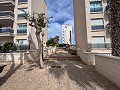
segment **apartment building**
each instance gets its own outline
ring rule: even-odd
[[[62,25],[62,40],[64,44],[67,44],[71,45],[72,43],[71,39],[72,37],[72,26],[67,24],[66,25]]]
[[[45,0],[0,0],[0,27],[2,28],[0,32],[0,39],[3,39],[1,40],[0,40],[0,44],[4,44],[4,42],[9,41],[13,41],[15,43],[21,48],[19,49],[28,49],[28,48],[32,50],[34,50],[38,48],[37,40],[36,38],[35,31],[36,31],[34,27],[29,26],[29,21],[28,21],[24,18],[24,14],[23,10],[27,12],[31,15],[34,13],[45,13],[47,16],[47,6]],[[43,31],[44,32],[43,41],[44,46],[46,46],[47,36],[47,28],[44,28]],[[41,34],[41,38],[42,40],[42,36]],[[7,31],[7,36],[6,34]]]
[[[1,45],[7,41],[13,41],[14,36],[13,32],[14,33],[13,27],[14,19],[14,12],[15,2],[14,1],[16,0],[0,0],[0,45]]]
[[[101,51],[108,50],[108,52],[111,47],[111,45],[110,36],[106,34],[106,30],[105,28],[108,22],[105,20],[104,13],[107,3],[107,0],[74,0],[74,16],[75,32],[75,36],[76,44],[77,48],[88,50],[96,51],[100,51],[101,49]]]

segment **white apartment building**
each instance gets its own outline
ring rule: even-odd
[[[104,13],[107,3],[107,0],[74,0],[74,16],[75,36],[76,44],[77,48],[81,48],[82,49],[95,51],[96,49],[96,51],[100,50],[98,51],[109,50],[111,48],[111,44],[110,37],[106,35],[106,30],[105,28],[108,22],[105,20]]]
[[[71,45],[72,43],[72,26],[67,24],[66,25],[62,25],[62,40],[64,44],[68,44]]]
[[[47,14],[47,6],[45,0],[0,0],[0,29],[1,27],[0,32],[0,43],[1,45],[5,43],[7,41],[14,41],[14,43],[15,43],[22,49],[27,49],[29,48],[30,50],[34,50],[38,48],[37,40],[36,38],[35,31],[36,31],[34,27],[29,26],[29,21],[26,20],[23,16],[24,16],[24,12],[22,10],[26,11],[27,12],[31,15],[34,13],[43,13]],[[45,28],[43,29],[44,35],[43,40],[44,46],[46,46],[47,36],[47,28]],[[42,36],[41,37],[42,39]]]

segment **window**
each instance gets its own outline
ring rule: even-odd
[[[103,19],[92,19],[91,22],[91,29],[94,30],[104,29],[104,24]]]
[[[18,24],[17,30],[17,34],[27,34],[27,24]]]
[[[18,3],[27,3],[29,1],[27,0],[18,0]]]
[[[17,42],[20,50],[28,50],[29,48],[28,41],[25,39],[17,39]]]
[[[24,18],[25,12],[27,12],[27,8],[20,8],[18,9],[18,18]],[[25,11],[25,12],[24,11]]]
[[[92,39],[92,43],[98,43],[96,44],[101,43],[105,43],[105,37],[103,36],[93,36]]]
[[[103,36],[93,36],[92,38],[92,42],[91,47],[94,48],[106,48],[105,39],[105,37]]]
[[[103,10],[102,5],[102,1],[93,1],[95,2],[90,2],[90,12],[102,12]]]

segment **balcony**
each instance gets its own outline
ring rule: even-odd
[[[89,49],[111,49],[111,43],[94,43],[92,44],[88,44]]]
[[[0,28],[0,37],[12,36],[13,38],[13,29],[11,28],[5,27],[7,28]]]
[[[90,29],[95,30],[101,30],[105,29],[104,26],[105,25],[95,25],[90,27],[92,28]]]
[[[12,6],[13,5],[14,7],[15,3],[15,0],[0,0],[0,6]]]
[[[101,7],[99,8],[90,8],[90,13],[99,13],[103,12],[103,8]]]
[[[0,19],[3,18],[13,18],[14,20],[14,13],[11,11],[0,11]]]
[[[27,29],[20,29],[22,30],[18,29],[17,31],[17,35],[22,35],[27,34]]]
[[[6,26],[7,23],[7,26],[12,26],[14,21],[14,13],[11,11],[0,11],[0,25],[2,26]]]

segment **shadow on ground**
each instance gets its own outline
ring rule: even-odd
[[[71,80],[76,82],[76,84],[80,86],[81,87],[82,87],[87,90],[96,90],[96,87],[99,87],[106,90],[120,90],[117,86],[112,83],[105,78],[95,71],[95,67],[93,66],[89,66],[85,64],[81,61],[77,61],[65,60],[66,61],[62,60],[58,60],[60,61],[54,60],[56,61],[45,61],[45,65],[50,67],[48,70],[49,74],[53,74],[51,75],[53,76],[57,79],[60,79],[66,72],[67,74],[67,75],[70,79]],[[51,68],[50,66],[61,66],[61,68]],[[59,52],[58,55],[60,55]]]
[[[0,86],[1,86],[15,73],[23,64],[22,56],[23,57],[22,55],[24,54],[20,53],[20,57],[19,60],[21,60],[20,63],[21,64],[15,65],[14,55],[11,53],[12,60],[11,63],[12,63],[9,69],[4,75],[3,77],[0,77]],[[6,56],[2,57],[5,58],[5,57]],[[3,69],[3,71],[4,71],[4,70]]]

